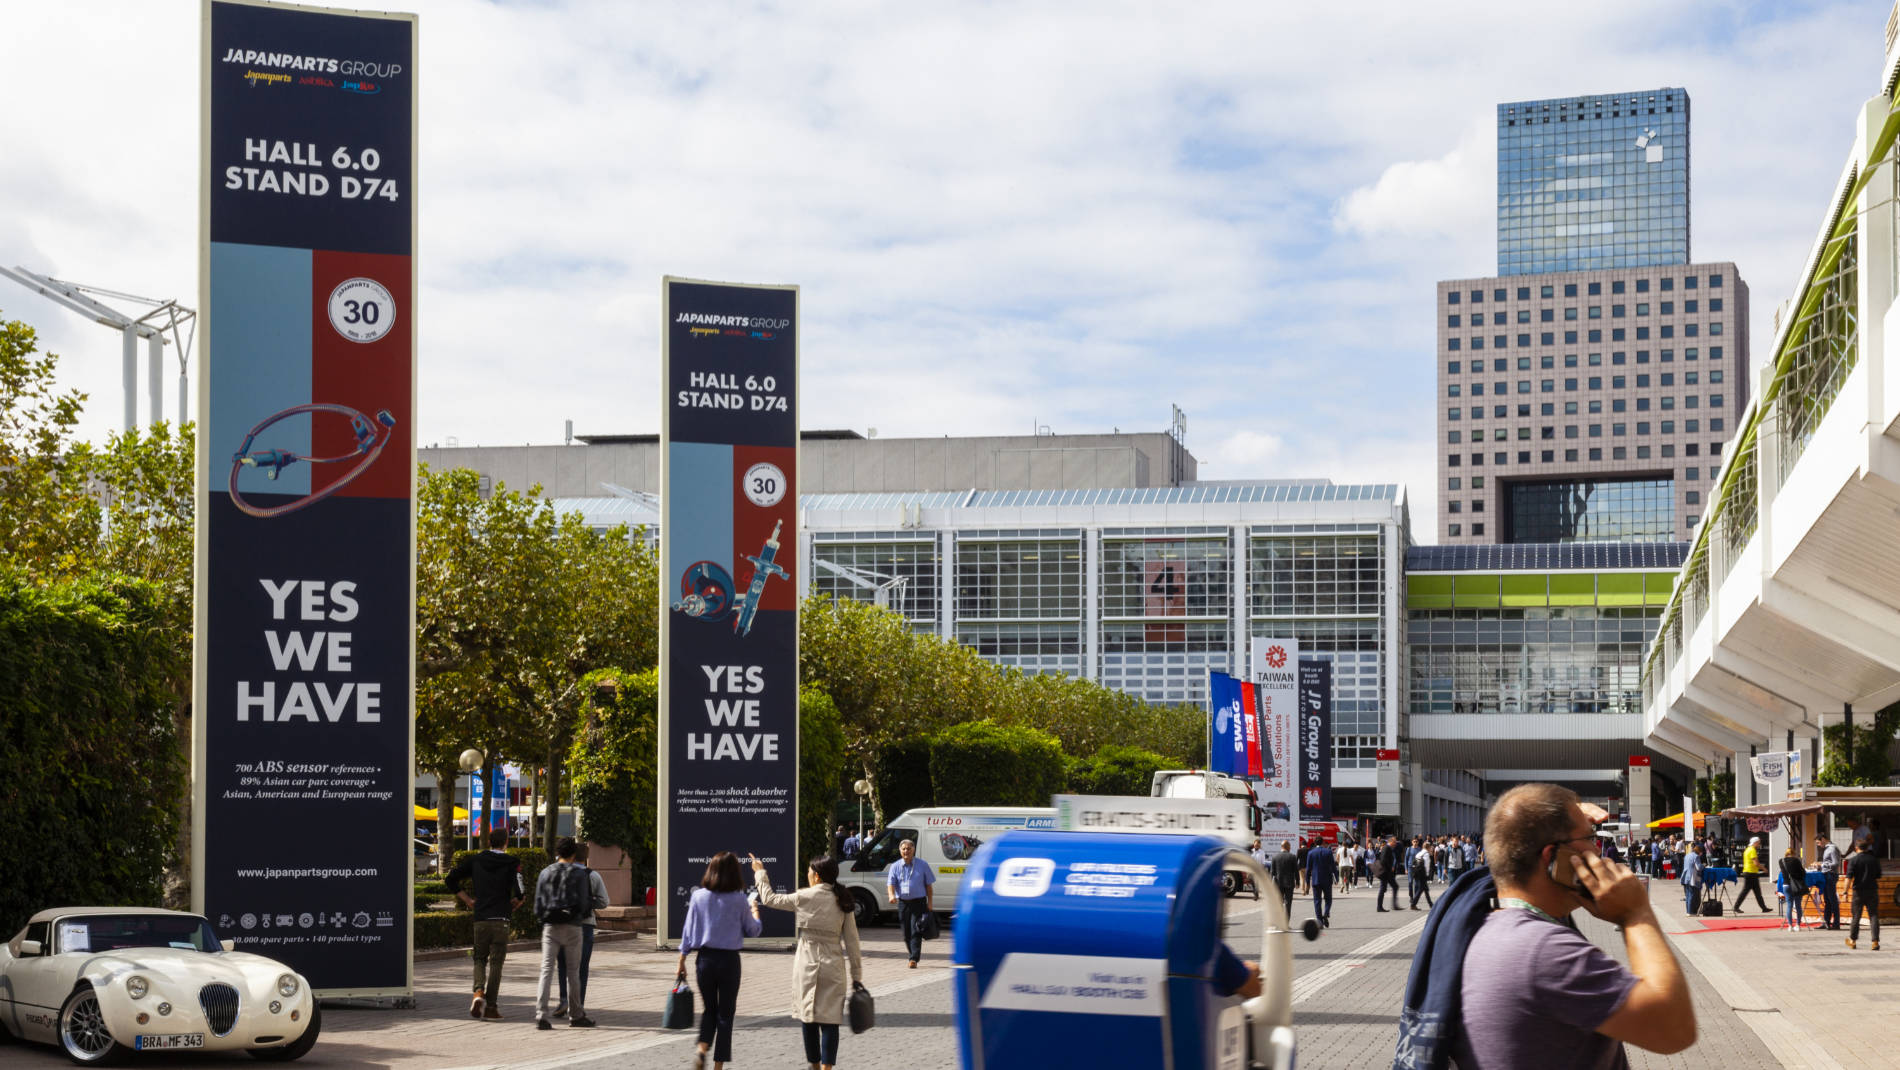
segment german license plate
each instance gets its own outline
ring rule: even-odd
[[[140,1035],[136,1037],[135,1050],[152,1050],[202,1048],[205,1042],[204,1034],[200,1033],[186,1034],[156,1035]]]

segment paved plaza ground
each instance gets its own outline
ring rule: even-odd
[[[1673,885],[1656,884],[1651,897],[1691,980],[1701,1033],[1695,1048],[1666,1058],[1629,1049],[1634,1068],[1872,1068],[1900,1064],[1900,951],[1845,948],[1839,932],[1707,928],[1685,916]],[[326,1008],[324,1040],[298,1066],[434,1070],[500,1067],[578,1070],[689,1066],[692,1037],[659,1030],[659,1016],[677,959],[643,938],[601,944],[593,957],[590,996],[598,1029],[535,1031],[531,1011],[539,954],[529,951],[510,953],[501,1000],[504,1022],[474,1022],[466,1016],[470,978],[466,959],[418,962],[416,1009]],[[1302,1067],[1385,1067],[1391,1063],[1400,995],[1425,912],[1376,913],[1373,894],[1362,890],[1337,898],[1333,926],[1316,942],[1296,941],[1295,1014]],[[843,1035],[839,1065],[930,1069],[955,1067],[957,1058],[948,984],[948,939],[930,945],[921,969],[910,971],[893,927],[866,930],[866,982],[878,998],[878,1027],[863,1036]],[[747,953],[733,1066],[797,1069],[805,1064],[798,1030],[788,1017],[790,953]],[[1227,939],[1242,952],[1257,945],[1262,914],[1253,900],[1231,901]],[[53,1048],[0,1048],[0,1065],[34,1068],[68,1065]],[[217,1057],[167,1055],[148,1064],[175,1068],[252,1066],[242,1054]],[[1584,917],[1585,934],[1621,959],[1622,942],[1613,928]],[[1297,901],[1296,921],[1310,915],[1310,906]],[[1772,918],[1750,911],[1743,919]]]

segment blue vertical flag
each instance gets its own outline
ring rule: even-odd
[[[1247,773],[1247,752],[1245,723],[1242,717],[1242,692],[1240,681],[1226,673],[1215,671],[1210,673],[1210,748],[1209,771],[1244,777]]]

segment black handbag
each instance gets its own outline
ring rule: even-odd
[[[872,1028],[875,1023],[875,1006],[873,997],[861,983],[854,982],[852,992],[846,997],[845,1008],[850,1029],[853,1034],[860,1034]]]
[[[694,1027],[695,1007],[694,995],[683,974],[678,977],[667,999],[662,1017],[661,1028],[671,1030],[682,1030]]]
[[[940,924],[934,911],[927,910],[914,917],[913,922],[914,930],[921,939],[927,941],[939,939],[941,935]]]

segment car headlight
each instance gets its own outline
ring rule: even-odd
[[[141,975],[130,975],[125,982],[126,994],[133,1000],[139,1000],[146,996],[149,990],[149,981]]]
[[[296,976],[289,974],[284,974],[277,980],[277,991],[283,998],[290,998],[295,996],[299,990],[300,985]]]

